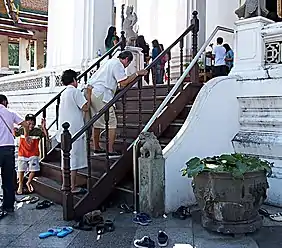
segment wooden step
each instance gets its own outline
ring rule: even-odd
[[[125,115],[125,123],[139,123],[139,110],[134,110],[130,109],[132,110],[126,110]],[[153,108],[152,110],[142,110],[141,113],[141,119],[143,124],[147,123],[150,119],[154,113],[154,112]],[[118,123],[123,123],[123,110],[119,109],[116,109],[116,114]]]
[[[137,97],[127,97],[126,100],[126,109],[129,110],[138,110],[139,108],[139,98]],[[152,97],[142,97],[141,100],[141,110],[153,110],[154,108],[154,101],[153,103],[154,98]],[[165,96],[157,96],[156,99],[156,108],[158,107],[165,98]],[[121,101],[118,101],[116,104],[116,109],[120,109],[121,110],[123,109],[123,105]]]
[[[33,183],[32,184],[36,193],[58,204],[62,205],[63,196],[63,192],[61,190],[61,185],[60,183],[56,181],[46,177],[41,176],[33,179]],[[74,204],[75,204],[80,200],[82,196],[74,195],[73,200],[74,198]]]

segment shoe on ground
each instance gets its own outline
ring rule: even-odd
[[[147,219],[141,216],[139,216],[137,215],[134,219],[133,217],[133,222],[136,224],[138,224],[142,226],[147,226],[149,223]]]
[[[144,236],[142,239],[138,240],[138,239],[134,241],[134,246],[138,248],[155,248],[155,244],[153,240],[151,240],[148,236]]]
[[[159,231],[158,236],[158,245],[161,247],[166,247],[168,244],[168,235],[163,231]]]

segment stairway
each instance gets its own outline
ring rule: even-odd
[[[93,116],[77,134],[70,138],[65,135],[66,140],[65,143],[71,144],[84,133],[87,133],[88,157],[88,168],[79,171],[77,182],[78,186],[87,187],[88,191],[85,195],[73,195],[70,191],[69,187],[70,181],[70,171],[65,170],[63,176],[61,169],[61,156],[60,145],[48,152],[44,152],[44,157],[41,161],[41,173],[39,177],[35,178],[33,184],[36,192],[41,195],[63,206],[64,219],[69,220],[75,218],[79,218],[88,212],[98,208],[109,199],[113,195],[121,195],[122,198],[133,199],[133,142],[137,137],[174,86],[170,83],[170,79],[165,85],[156,85],[155,81],[152,85],[142,86],[142,77],[138,76],[135,80],[125,87],[119,90],[115,96],[100,112]],[[171,99],[166,104],[156,119],[153,120],[148,131],[154,132],[160,142],[162,147],[165,147],[177,133],[185,121],[193,103],[198,93],[202,86],[200,82],[191,82],[187,83],[181,82],[174,89]],[[93,124],[102,116],[106,117],[109,107],[116,106],[116,113],[118,121],[117,132],[117,138],[114,145],[114,149],[121,152],[121,156],[112,160],[106,156],[95,156],[90,148],[91,140],[89,134]],[[197,54],[197,43],[198,25],[197,12],[193,12],[193,18],[189,27],[165,50],[145,69],[151,71],[161,61],[162,57],[169,53],[179,44],[180,63],[179,78],[183,73],[183,52],[184,40],[189,33],[192,32],[193,42],[193,54]],[[110,58],[117,47],[124,48],[124,38],[118,44],[104,55],[93,65],[80,75],[78,79],[83,79],[86,82],[95,66],[98,69],[102,60],[109,56]],[[37,112],[37,116],[42,113],[44,119],[46,117],[46,109],[53,103],[57,103],[56,120],[52,123],[55,124],[58,119],[58,110],[60,102],[60,94],[59,94]],[[108,122],[105,117],[106,123],[106,131],[101,136],[101,144],[106,150],[108,141],[107,128]],[[193,70],[191,78],[198,79],[197,70]],[[68,153],[67,148],[62,145],[62,150],[64,150],[66,158]],[[69,164],[65,161],[64,168],[69,168]],[[168,70],[170,73],[170,67],[168,62]],[[62,186],[66,191],[61,191]]]

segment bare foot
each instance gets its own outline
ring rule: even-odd
[[[30,184],[32,183],[27,182],[26,185],[28,189],[29,193],[33,193],[34,189],[32,185]]]
[[[18,195],[22,195],[23,193],[23,192],[22,188],[18,188],[17,193]]]

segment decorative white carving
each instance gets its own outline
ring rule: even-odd
[[[235,152],[247,154],[255,155],[273,162],[275,163],[271,177],[276,178],[282,178],[282,126],[282,96],[258,96],[256,97],[238,97],[240,109],[240,116],[239,120],[240,126],[240,130],[235,136],[232,141]]]
[[[266,43],[265,46],[265,63],[268,64],[278,64],[282,62],[281,59],[281,43],[279,42],[274,42],[270,43]]]

